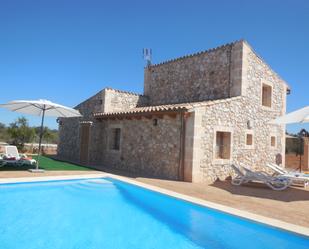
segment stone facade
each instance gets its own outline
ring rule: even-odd
[[[79,163],[79,158],[80,150],[79,146],[80,142],[79,133],[80,126],[79,122],[79,118],[61,118],[59,124],[60,122],[59,129],[59,140],[57,153],[57,157],[62,160],[71,161],[69,162]]]
[[[152,105],[201,101],[226,98],[240,95],[241,89],[241,83],[235,79],[239,78],[241,72],[239,71],[241,62],[240,54],[242,46],[242,42],[236,42],[214,49],[162,63],[163,64],[153,65],[145,69],[144,94],[149,97],[149,103]]]
[[[58,158],[76,163],[80,163],[80,130],[81,122],[86,121],[93,122],[94,120],[92,113],[97,112],[104,111],[104,89],[90,98],[81,103],[74,108],[78,109],[83,116],[84,117],[78,118],[59,118],[59,139],[58,150],[57,154]]]
[[[89,121],[91,126],[90,133],[91,141],[90,146],[95,147],[89,149],[89,154],[93,153],[97,145],[101,143],[99,141],[102,136],[96,132],[100,129],[96,129],[97,125],[95,118],[93,117],[93,113],[100,112],[109,112],[125,110],[126,105],[129,108],[147,104],[148,99],[144,96],[133,93],[106,88],[76,106],[75,109],[79,110],[83,117],[79,118],[61,118],[60,121],[61,125],[59,127],[59,136],[58,157],[64,160],[67,160],[75,162],[79,162],[80,160],[79,156],[80,152],[80,126],[82,121]]]
[[[229,164],[233,163],[246,165],[255,170],[268,170],[262,166],[268,163],[275,163],[277,154],[282,155],[284,166],[285,144],[285,126],[275,125],[269,124],[269,121],[285,113],[287,85],[282,80],[252,49],[246,42],[243,42],[241,52],[238,54],[242,57],[241,76],[241,96],[234,98],[227,99],[227,101],[204,107],[194,109],[193,131],[194,143],[193,158],[187,167],[192,168],[192,177],[194,182],[211,182],[217,179],[224,179],[232,174]],[[215,151],[215,137],[217,131],[225,131],[231,133],[231,158],[228,160],[216,160],[214,155]],[[272,86],[272,106],[268,107],[262,106],[262,84],[266,84]],[[246,145],[246,134],[250,133],[253,137],[253,143],[250,147]],[[276,142],[275,146],[271,146],[271,136],[275,137]]]
[[[171,118],[169,116],[157,120],[157,125],[153,126],[153,119],[144,118],[131,120],[125,120],[121,121],[117,120],[110,120],[101,123],[105,135],[103,141],[104,146],[102,148],[102,161],[98,162],[94,162],[99,168],[101,164],[109,167],[136,173],[136,174],[173,179],[178,179],[180,135],[180,126],[179,117]],[[111,128],[115,128],[116,127],[121,128],[121,137],[122,143],[121,150],[117,151],[108,148],[108,141]]]
[[[79,119],[62,119],[60,127],[60,142],[57,155],[62,159],[78,162],[82,153],[87,160],[87,165],[97,168],[108,167],[132,172],[142,175],[198,182],[212,182],[217,179],[224,179],[232,174],[229,163],[242,164],[257,170],[267,170],[262,166],[269,162],[274,163],[278,155],[282,156],[284,166],[285,138],[285,126],[273,125],[268,122],[285,113],[287,85],[254,51],[245,41],[237,41],[214,49],[145,68],[144,95],[139,95],[107,88],[77,106],[84,116]],[[89,133],[84,142],[85,136],[81,134],[81,125],[89,125]],[[113,149],[110,145],[114,138],[117,144],[117,149]],[[265,91],[270,91],[267,102],[265,107],[264,99],[266,95]],[[217,143],[225,135],[225,144]],[[118,129],[116,138],[112,135]],[[222,150],[226,155],[217,154]],[[250,143],[247,141],[250,136]]]
[[[148,105],[148,97],[146,97],[146,96],[128,92],[116,90],[110,88],[106,88],[105,90],[104,88],[104,107],[103,112],[118,112],[127,110],[135,107]]]
[[[118,112],[133,108],[139,106],[144,106],[148,104],[148,98],[145,96],[129,92],[117,90],[109,88],[105,88],[90,98],[76,106],[75,109],[79,110],[83,116],[84,119],[92,118],[92,114],[98,112]]]

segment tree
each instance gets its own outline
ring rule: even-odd
[[[19,149],[23,149],[25,143],[29,143],[32,142],[35,135],[35,132],[33,128],[29,127],[29,125],[27,119],[24,117],[20,117],[14,122],[10,124],[7,130],[8,133],[11,139],[11,143],[14,145],[16,145]]]
[[[7,141],[9,137],[9,135],[7,133],[7,129],[6,125],[0,122],[0,141],[4,142],[8,142]]]
[[[299,133],[298,132],[298,136],[305,137],[309,137],[309,132],[305,129],[301,129]]]
[[[0,122],[0,132],[1,132],[6,129],[6,125]]]
[[[43,143],[57,143],[58,141],[58,132],[57,130],[49,129],[48,127],[44,127],[43,130],[42,144]],[[41,127],[34,127],[36,135],[37,140],[39,139]]]
[[[55,141],[55,136],[53,132],[48,127],[44,127],[43,134],[43,141],[48,144],[49,143],[53,143],[54,139]]]

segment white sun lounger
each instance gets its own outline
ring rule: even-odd
[[[293,171],[289,171],[282,167],[276,164],[270,163],[268,163],[267,166],[273,170],[278,174],[285,174],[290,173]]]
[[[8,145],[10,146],[5,146],[5,154],[2,156],[9,158],[15,158],[15,160],[6,160],[5,158],[1,158],[0,163],[0,167],[8,164],[21,165],[34,165],[36,162],[37,161],[33,159],[27,160],[25,160],[19,155],[18,150],[16,146]]]
[[[277,175],[290,178],[292,181],[292,185],[300,186],[305,187],[309,186],[309,174],[306,174],[298,172],[293,171],[289,171],[275,164],[270,164],[270,163],[266,165],[266,166],[274,171],[276,175]]]
[[[16,146],[14,146],[8,145],[10,146],[5,146],[5,155],[8,157],[15,157],[16,160],[19,160],[20,158],[20,154],[19,156],[18,150]]]
[[[232,184],[235,185],[239,185],[250,182],[257,182],[265,184],[269,187],[274,190],[283,190],[289,187],[292,181],[288,178],[280,176],[276,177],[266,174],[268,173],[262,172],[255,172],[243,166],[235,166],[233,163],[231,166],[237,175],[236,177],[232,179]]]

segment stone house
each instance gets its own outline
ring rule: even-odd
[[[285,113],[286,107],[286,96],[290,88],[255,52],[246,41],[241,40],[212,49],[146,67],[144,71],[144,95],[106,88],[75,107],[83,114],[83,118],[62,118],[59,122],[60,141],[58,147],[58,157],[63,160],[75,162],[95,168],[110,168],[128,171],[140,175],[196,182],[211,182],[218,178],[223,179],[231,174],[229,163],[245,164],[253,169],[262,169],[267,162],[275,162],[277,155],[281,154],[284,166],[285,142],[285,126],[269,124],[269,121]]]

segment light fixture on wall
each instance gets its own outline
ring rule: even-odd
[[[153,119],[153,126],[157,126],[158,124],[158,119]]]
[[[248,120],[247,123],[247,129],[252,129],[254,124],[253,125],[253,121],[252,120]]]
[[[57,118],[56,121],[60,126],[64,123],[63,122],[61,119]]]

